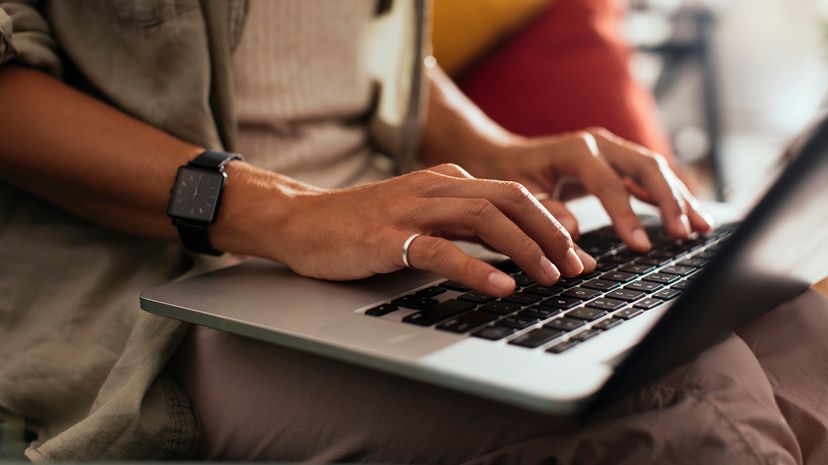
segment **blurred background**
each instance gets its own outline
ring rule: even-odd
[[[601,126],[672,157],[687,183],[694,185],[701,198],[724,200],[748,206],[757,199],[781,167],[780,155],[828,100],[828,0],[435,0],[433,39],[436,57],[469,96],[497,121],[516,132],[528,135],[549,134],[591,126]]]

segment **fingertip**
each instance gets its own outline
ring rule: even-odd
[[[715,221],[712,216],[708,213],[704,211],[697,211],[699,210],[693,212],[693,215],[691,215],[691,220],[696,230],[700,232],[707,232],[712,231],[715,227]]]
[[[569,248],[566,254],[565,260],[565,264],[564,273],[567,277],[573,277],[578,275],[582,273],[584,269],[584,265],[577,253],[573,248]]]
[[[488,280],[489,288],[491,291],[492,295],[499,296],[503,296],[511,294],[515,290],[516,286],[515,280],[511,276],[499,271],[494,271],[489,274]]]
[[[583,264],[584,269],[583,271],[587,273],[591,273],[597,266],[597,261],[590,255],[580,248],[576,248],[575,250],[580,259]]]
[[[647,252],[652,248],[652,244],[646,232],[643,228],[637,228],[632,231],[630,238],[631,238],[629,245],[636,251],[641,252]]]

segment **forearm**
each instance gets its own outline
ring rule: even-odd
[[[0,71],[0,173],[0,179],[40,197],[66,210],[107,227],[139,235],[177,241],[177,233],[166,214],[170,191],[177,169],[199,154],[204,148],[181,141],[110,106],[86,95],[41,72],[15,66],[4,66]],[[235,215],[243,215],[246,199],[261,190],[270,191],[279,184],[278,176],[254,168],[246,164],[233,162],[228,167],[229,176],[225,192],[225,201],[215,228],[210,228],[215,247],[235,247],[234,252],[253,252],[242,246],[245,242]]]
[[[449,162],[459,164],[475,175],[484,177],[488,175],[486,165],[480,162],[492,153],[521,142],[522,138],[509,132],[493,121],[459,90],[452,81],[439,67],[428,69],[429,93],[428,111],[420,151],[422,161],[428,166]]]

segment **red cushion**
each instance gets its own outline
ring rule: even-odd
[[[511,131],[528,136],[537,136],[582,129],[591,126],[602,126],[619,135],[665,154],[670,152],[669,146],[658,121],[656,108],[651,95],[634,81],[628,69],[630,52],[621,35],[620,26],[623,13],[614,0],[556,0],[548,10],[525,30],[459,77],[458,85],[493,119]]]

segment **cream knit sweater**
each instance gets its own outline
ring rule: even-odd
[[[372,86],[361,55],[363,38],[375,9],[375,0],[252,0],[241,40],[233,56],[239,128],[238,148],[250,162],[321,187],[336,187],[379,178],[383,176],[372,164],[372,151],[368,148],[365,118],[371,104]]]

